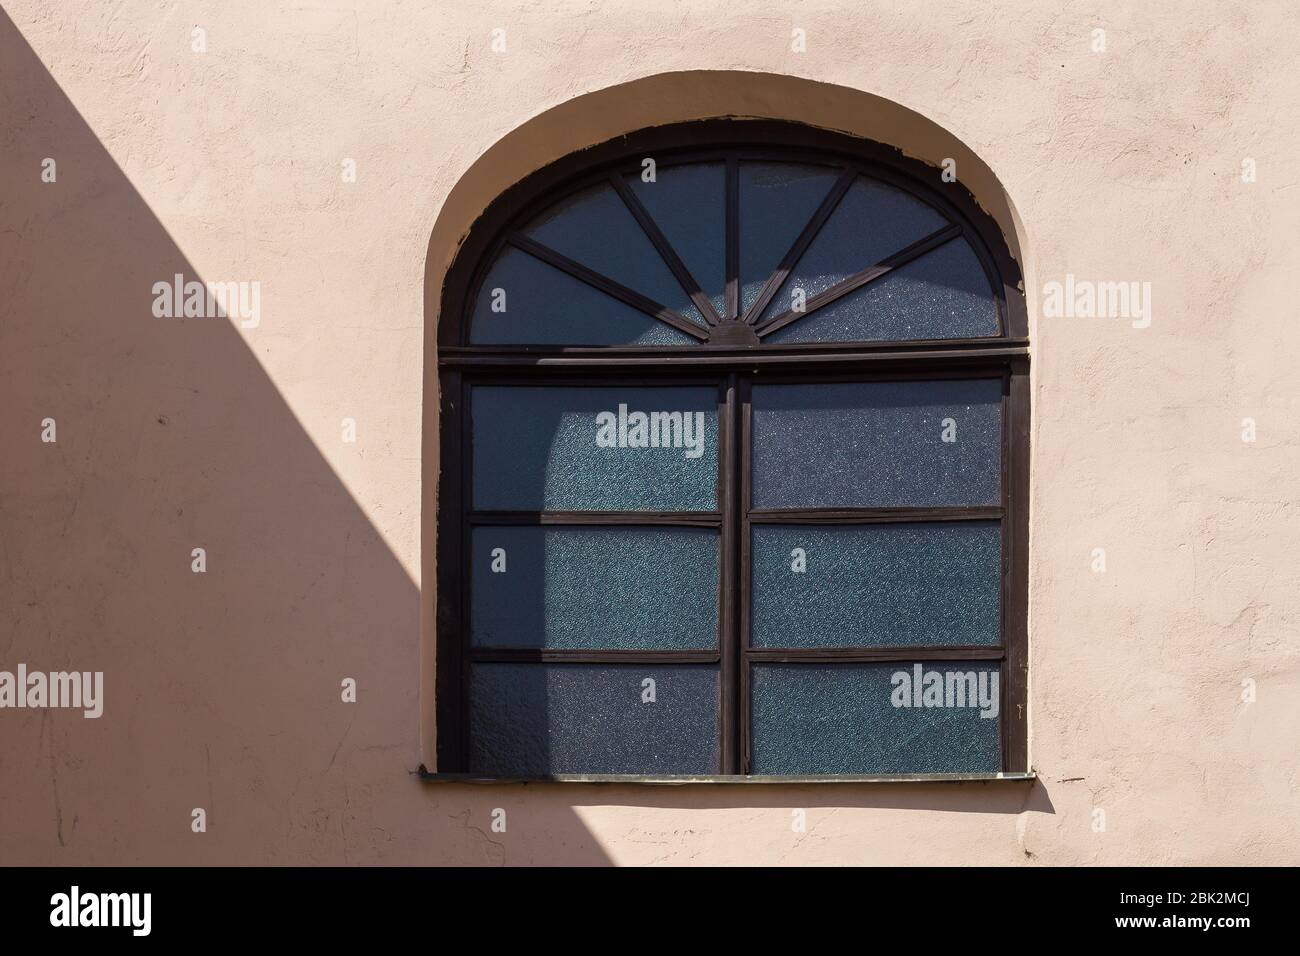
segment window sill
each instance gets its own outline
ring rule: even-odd
[[[417,773],[423,782],[439,784],[519,784],[542,783],[577,784],[616,784],[646,786],[723,785],[884,784],[977,783],[1022,783],[1036,781],[1036,772],[998,773],[935,773],[913,774],[849,775],[638,775],[611,774],[601,775],[564,774],[536,777],[508,777],[486,776],[469,773],[446,773],[430,772],[422,766]]]

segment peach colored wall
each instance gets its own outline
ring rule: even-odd
[[[1300,849],[1300,513],[1296,282],[1300,195],[1290,151],[1300,139],[1300,89],[1293,81],[1300,15],[1291,4],[1001,2],[876,4],[736,2],[354,3],[186,3],[5,0],[0,32],[0,669],[104,670],[105,716],[93,721],[66,710],[0,710],[0,863],[1295,863]],[[1035,353],[1030,716],[1035,785],[690,788],[429,786],[410,774],[428,755],[431,506],[426,343],[442,271],[477,207],[518,176],[567,151],[641,125],[708,115],[774,115],[890,139],[927,160],[956,155],[959,175],[1014,234],[1026,272]],[[261,282],[261,323],[152,317],[152,285],[174,275]],[[1041,287],[1065,277],[1152,282],[1153,323],[1043,317]],[[358,680],[358,703],[339,701],[342,678]],[[190,573],[193,547],[207,548],[208,572]],[[191,833],[192,808],[207,809],[208,833]],[[39,441],[43,418],[57,419],[57,444]],[[807,833],[792,833],[790,809],[807,809]],[[494,807],[508,810],[507,833],[490,830]],[[357,442],[341,441],[341,419],[356,419]],[[807,53],[791,52],[792,29],[806,30]],[[45,157],[57,161],[57,181],[40,181]],[[1091,571],[1093,548],[1106,549],[1106,572]],[[495,27],[506,29],[506,53],[490,49]],[[1257,441],[1241,441],[1242,419],[1256,421]],[[192,50],[193,28],[206,30],[206,53]]]

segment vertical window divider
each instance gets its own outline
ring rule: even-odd
[[[459,566],[464,570],[458,597],[459,606],[458,651],[458,665],[460,687],[459,712],[459,759],[464,768],[468,768],[470,760],[470,710],[472,671],[470,664],[471,634],[470,606],[473,570],[471,556],[469,515],[473,508],[473,424],[471,402],[472,389],[468,381],[461,380],[461,401],[463,421],[460,454],[461,478],[461,510],[458,543],[460,552]]]
[[[749,516],[752,493],[752,377],[744,374],[738,381],[738,400],[739,434],[738,463],[739,473],[737,511],[737,528],[740,540],[737,597],[739,607],[735,654],[738,671],[738,697],[739,753],[740,773],[748,775],[751,771],[750,669],[746,653],[749,646],[752,610],[751,527]]]
[[[1009,508],[1011,498],[1009,458],[1012,422],[1009,375],[1004,374],[1001,406],[1000,463],[1000,499],[1004,513],[999,523],[1000,550],[1001,554],[999,581],[999,640],[1005,652],[1008,647],[1008,611],[1011,559],[1010,551],[1011,537],[1010,533],[1011,517]],[[1005,773],[1009,768],[1010,731],[1010,708],[1013,697],[1010,686],[1008,663],[1004,655],[1000,688],[999,711],[1002,717],[1000,724],[1000,766]]]
[[[1006,395],[1004,399],[1004,504],[1003,533],[1004,560],[1002,641],[1004,649],[1002,689],[1003,772],[1029,772],[1027,675],[1028,659],[1028,543],[1030,424],[1030,380],[1024,361],[1013,364],[1006,374]]]
[[[738,662],[736,649],[738,640],[738,591],[736,586],[738,531],[737,525],[738,507],[735,474],[738,453],[737,430],[737,374],[731,373],[726,380],[720,408],[723,418],[720,424],[719,477],[720,485],[718,506],[721,514],[721,566],[719,570],[719,642],[720,772],[731,775],[738,772],[737,734],[738,708],[736,686]]]
[[[435,618],[435,759],[438,770],[462,771],[466,765],[464,746],[466,689],[463,682],[461,666],[466,565],[462,543],[465,526],[464,496],[468,490],[463,471],[458,480],[450,479],[451,469],[440,469],[444,479],[439,488],[439,506],[446,509],[449,519],[439,524],[436,558],[438,566]],[[442,462],[462,462],[467,423],[463,406],[465,391],[460,371],[445,372],[441,380],[439,412],[441,425],[440,457]]]
[[[739,232],[740,228],[739,215],[739,180],[738,157],[732,152],[726,158],[726,224],[725,247],[725,292],[726,320],[734,322],[739,320]]]

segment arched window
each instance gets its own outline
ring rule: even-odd
[[[993,220],[940,171],[880,145],[786,123],[720,121],[651,129],[564,159],[529,177],[496,200],[474,226],[446,279],[439,335],[440,439],[436,688],[438,771],[491,777],[990,774],[1027,771],[1025,714],[1028,437],[1027,330],[1018,270]]]

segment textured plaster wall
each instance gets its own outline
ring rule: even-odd
[[[123,2],[4,0],[0,43],[0,668],[104,670],[105,716],[90,721],[69,710],[0,710],[0,863],[1060,863],[1295,862],[1300,848],[1300,546],[1296,282],[1300,190],[1291,152],[1300,138],[1300,89],[1293,81],[1300,17],[1293,4],[1143,3],[685,3]],[[518,176],[567,151],[649,123],[719,114],[780,115],[888,139],[927,159],[951,146],[962,178],[1011,231],[1026,270],[1034,345],[1030,754],[1040,782],[1026,786],[676,789],[428,786],[409,775],[429,755],[429,637],[433,460],[423,453],[436,425],[423,379],[440,275],[476,210]],[[150,286],[174,275],[262,283],[262,323],[154,319]],[[1153,323],[1043,317],[1041,286],[1068,273],[1090,280],[1152,282]],[[191,548],[207,548],[208,573],[190,573]],[[358,703],[339,702],[342,678],[357,678]],[[44,417],[57,419],[58,443],[39,442]],[[190,832],[194,807],[207,809],[208,833]],[[807,810],[807,832],[791,831],[791,808]],[[43,158],[57,160],[57,182],[40,182]],[[341,441],[342,418],[357,420],[357,442]],[[791,52],[792,29],[806,30],[807,53]],[[492,29],[505,28],[507,52],[492,52]],[[507,810],[506,834],[489,826],[496,807]],[[1257,441],[1241,441],[1242,419],[1256,421]],[[357,182],[342,182],[343,160],[356,160]],[[1245,158],[1256,161],[1257,182],[1241,182]],[[206,30],[206,53],[193,52],[193,28]],[[701,69],[721,75],[651,79]]]

